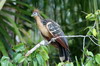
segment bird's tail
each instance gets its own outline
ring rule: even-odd
[[[62,47],[60,47],[59,50],[60,61],[63,62],[67,61],[71,62],[70,53],[69,49],[66,49]]]

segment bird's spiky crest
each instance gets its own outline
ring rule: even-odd
[[[38,9],[34,9],[33,12],[38,12],[39,14],[39,10]]]

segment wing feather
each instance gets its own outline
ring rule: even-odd
[[[47,23],[46,26],[46,27],[50,33],[54,38],[57,37],[59,37],[58,39],[55,40],[61,44],[61,46],[63,46],[64,48],[68,48],[68,46],[67,39],[64,37],[61,38],[61,37],[58,36],[65,36],[64,35],[64,34],[60,27],[57,23],[51,21]]]

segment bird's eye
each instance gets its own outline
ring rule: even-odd
[[[33,16],[37,16],[37,12],[32,13],[35,15]]]
[[[36,12],[32,12],[34,13],[30,16],[38,16],[38,13]]]

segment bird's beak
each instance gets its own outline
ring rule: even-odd
[[[32,17],[35,15],[32,13],[31,16]]]

